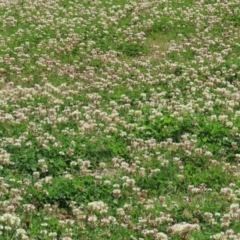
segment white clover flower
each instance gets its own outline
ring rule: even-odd
[[[19,226],[21,221],[20,222],[20,218],[14,215],[9,213],[7,213],[3,214],[0,218],[0,222],[1,221],[5,223],[10,227],[17,227]]]
[[[110,186],[111,185],[111,181],[110,180],[106,180],[102,183],[104,183],[104,185]]]
[[[114,189],[113,191],[113,195],[116,199],[117,198],[121,197],[121,190],[119,189]]]
[[[88,222],[93,222],[94,224],[97,220],[98,219],[96,215],[92,215],[88,217]]]
[[[22,237],[20,236],[25,235],[26,231],[24,229],[20,228],[16,230],[16,237]]]
[[[156,240],[168,240],[169,239],[167,235],[161,232],[160,232],[156,234],[155,237]]]
[[[177,235],[183,237],[187,236],[190,232],[199,231],[200,231],[200,226],[197,224],[191,224],[183,222],[182,223],[178,223],[173,225],[167,229],[167,232],[171,234],[172,235]]]
[[[105,202],[99,201],[96,201],[88,203],[88,209],[90,212],[94,212],[105,213],[108,211],[108,207],[107,204],[103,203]]]
[[[51,232],[47,235],[50,237],[57,237],[57,233],[55,232]]]

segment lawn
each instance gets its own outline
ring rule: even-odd
[[[0,238],[4,240],[106,240],[181,240],[240,239],[240,50],[240,0],[134,0],[130,1],[124,0],[1,0],[0,6]]]

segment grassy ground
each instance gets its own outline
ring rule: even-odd
[[[5,0],[0,3],[0,221],[1,240],[20,239],[62,240],[95,239],[163,239],[183,240],[198,239],[240,239],[240,209],[239,205],[240,193],[240,80],[240,1],[188,0],[171,1],[143,0],[125,1],[53,0],[9,1]]]

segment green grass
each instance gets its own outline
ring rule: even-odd
[[[43,240],[66,239],[171,239],[175,240],[206,239],[227,239],[230,231],[238,240],[239,224],[239,163],[240,157],[239,146],[240,111],[239,102],[239,0],[221,2],[213,0],[201,2],[192,0],[170,1],[94,1],[79,1],[35,1],[30,2],[20,1],[15,4],[4,0],[0,8],[0,185],[0,239],[39,239]],[[176,226],[180,223],[184,229],[180,231]]]

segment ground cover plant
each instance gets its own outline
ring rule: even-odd
[[[0,226],[0,238],[6,240],[22,239],[61,240],[80,239],[130,239],[134,240],[167,239],[179,240],[240,239],[240,130],[240,0],[177,0],[116,0],[112,1],[98,0],[1,0],[0,5]]]

